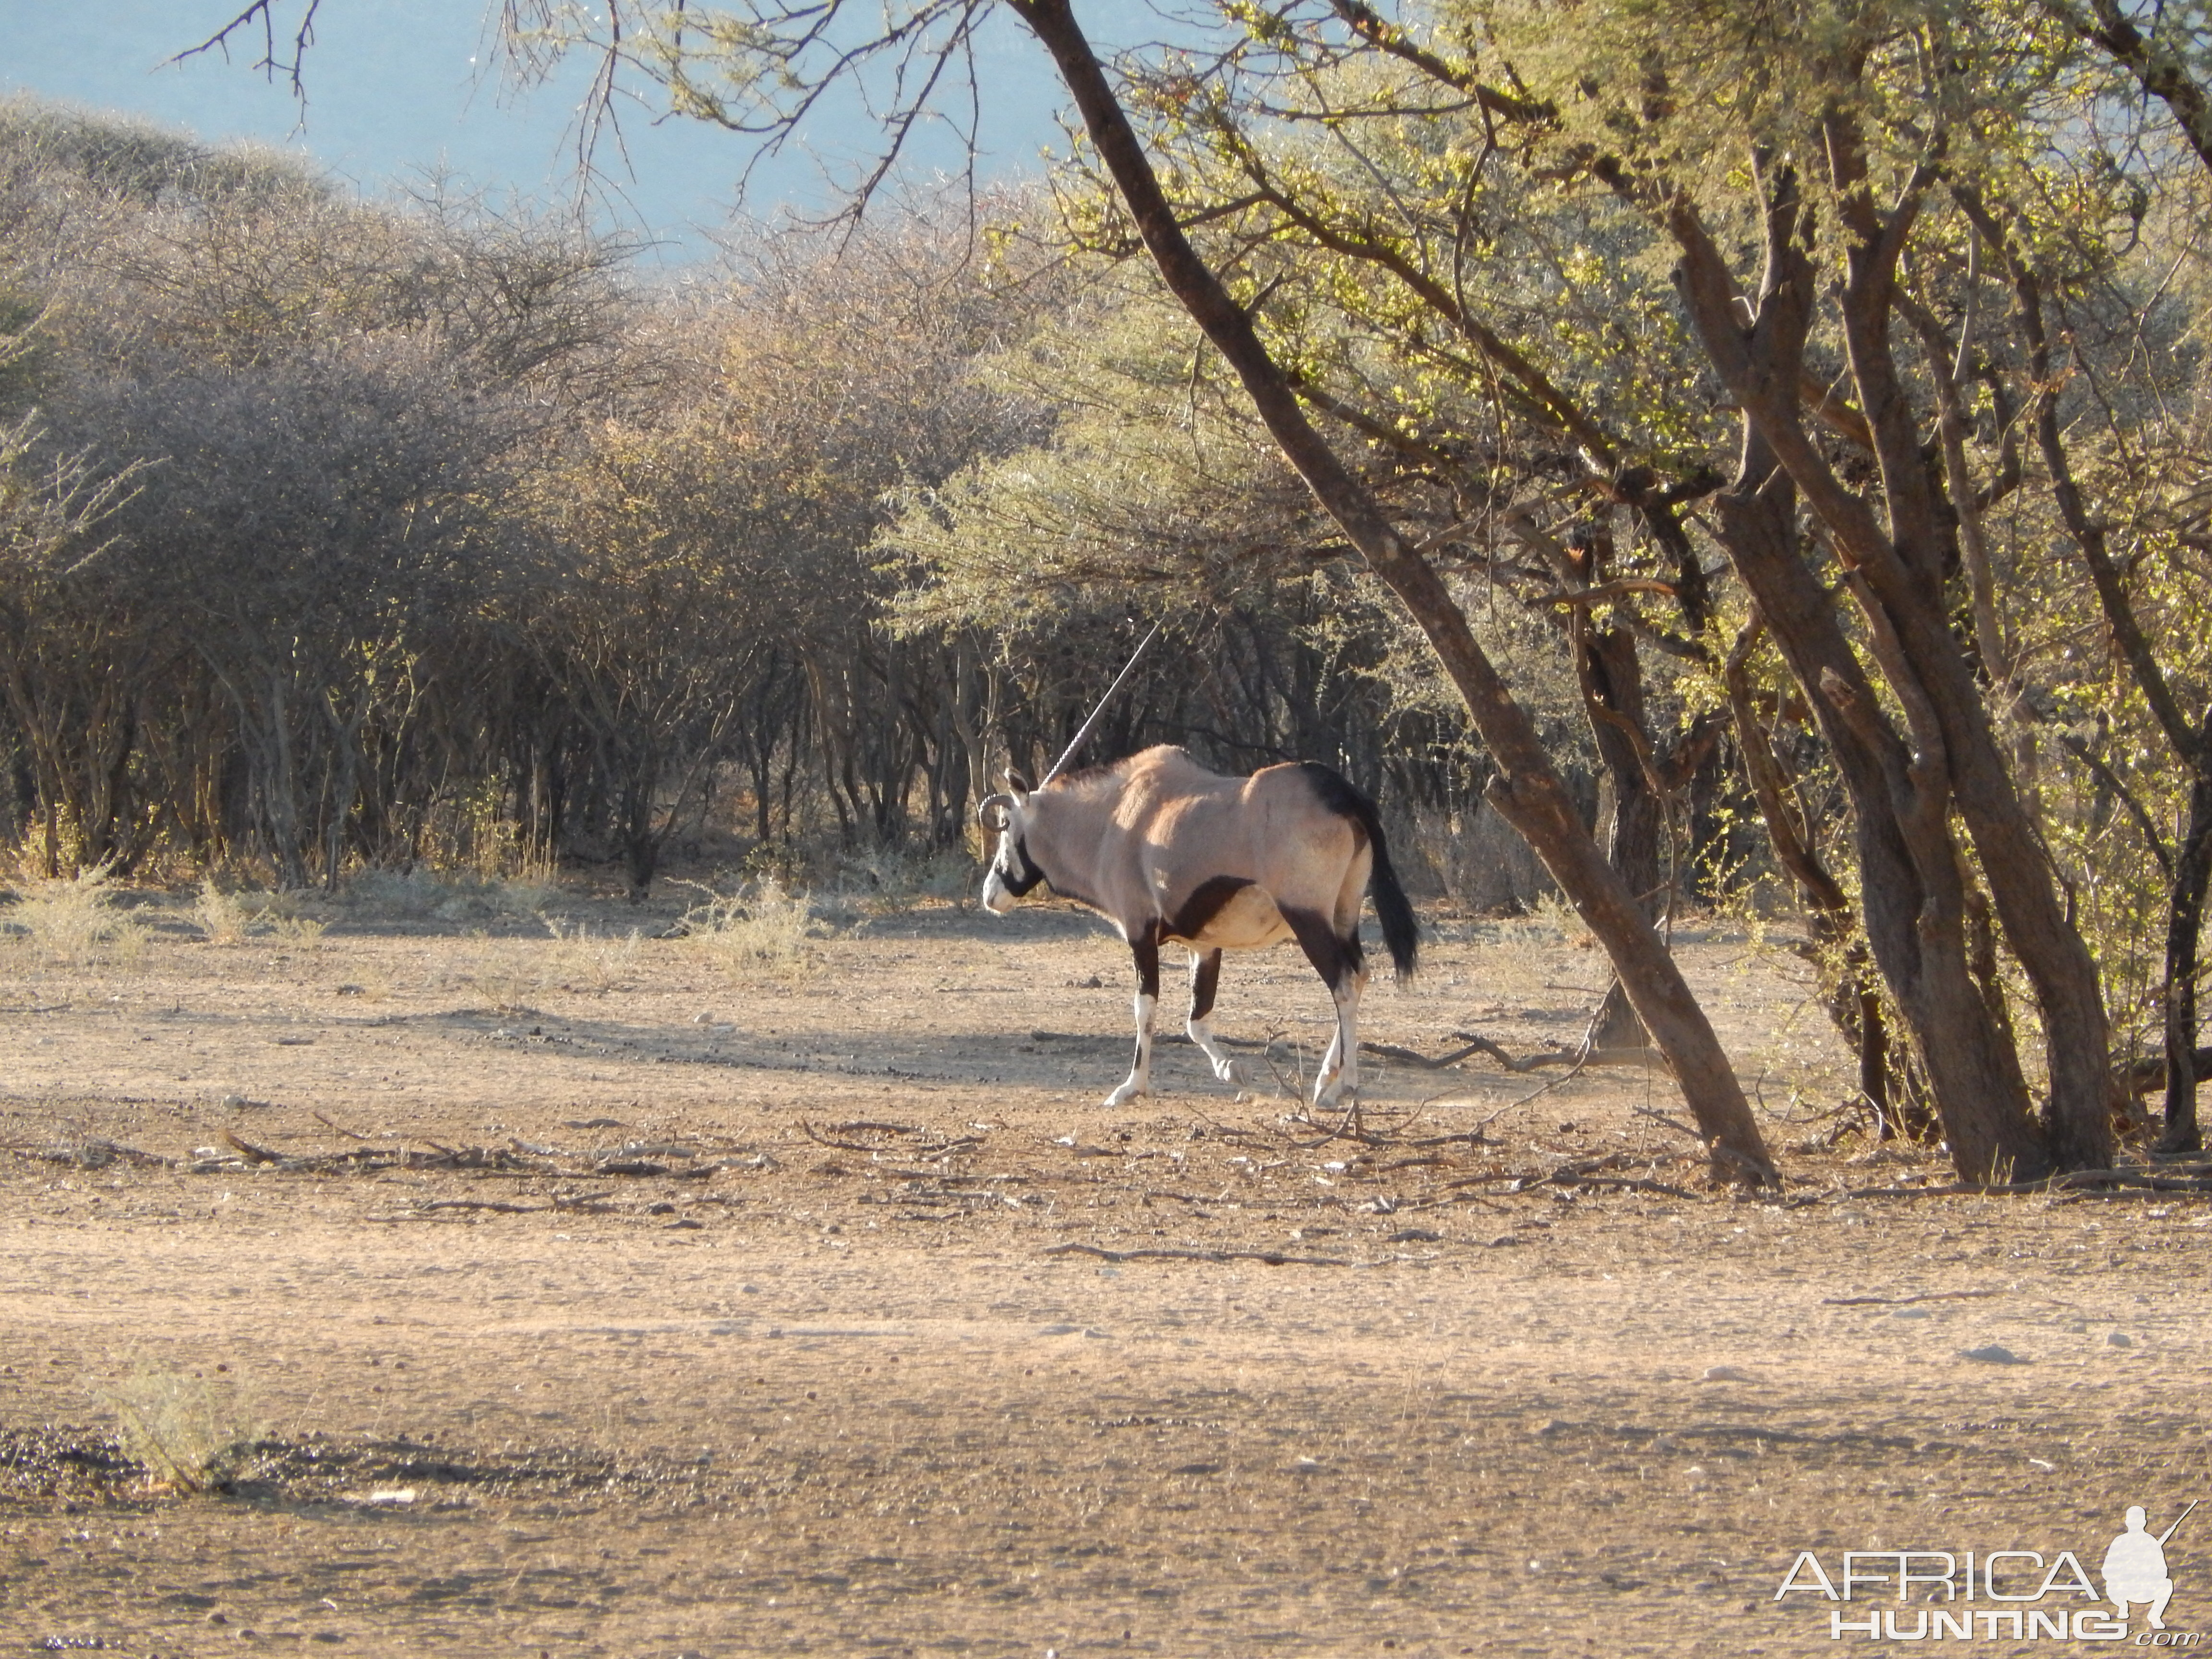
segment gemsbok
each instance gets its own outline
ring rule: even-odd
[[[1210,1030],[1223,951],[1264,948],[1294,937],[1330,991],[1336,1008],[1335,1034],[1316,1077],[1314,1104],[1328,1105],[1358,1085],[1358,1006],[1368,977],[1358,933],[1363,896],[1370,892],[1399,981],[1415,969],[1419,933],[1413,910],[1394,872],[1375,805],[1336,772],[1312,762],[1273,765],[1245,778],[1209,773],[1178,747],[1158,746],[1111,764],[1063,775],[1033,791],[1017,774],[978,807],[979,819],[1000,841],[981,893],[984,906],[1000,915],[1041,884],[1103,915],[1131,946],[1138,975],[1135,1059],[1129,1076],[1104,1102],[1114,1107],[1150,1092],[1153,1016],[1158,996],[1161,945],[1177,942],[1191,952],[1191,1000],[1187,1030],[1222,1082],[1243,1082],[1242,1070]]]

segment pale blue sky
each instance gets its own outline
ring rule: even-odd
[[[108,0],[74,6],[39,0],[0,0],[0,93],[27,92],[96,110],[124,111],[214,142],[248,138],[301,152],[369,194],[441,167],[479,185],[556,203],[573,200],[575,156],[572,119],[580,84],[511,93],[492,66],[481,0],[323,0],[307,69],[308,102],[303,113],[286,85],[248,71],[262,45],[258,33],[225,60],[213,53],[165,68],[163,60],[204,39],[242,9],[243,0]],[[679,259],[708,251],[694,228],[720,226],[732,210],[749,142],[690,121],[652,125],[637,111],[624,124],[634,179],[622,180],[635,219],[672,244],[665,257]],[[1002,20],[988,30],[981,53],[987,98],[981,172],[996,179],[1037,170],[1039,151],[1060,137],[1052,117],[1060,88],[1040,47]],[[870,136],[849,104],[806,134],[813,156],[789,154],[756,175],[747,210],[757,216],[826,200],[822,165],[854,156]],[[920,136],[917,173],[959,166],[959,148],[947,129]],[[619,156],[601,155],[619,175]]]

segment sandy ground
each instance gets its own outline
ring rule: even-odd
[[[746,984],[694,940],[588,937],[671,916],[574,904],[569,939],[477,905],[442,919],[341,911],[327,935],[212,945],[151,900],[146,942],[67,964],[16,940],[0,959],[0,1649],[191,1656],[262,1650],[488,1656],[1771,1654],[1838,1651],[1818,1595],[1773,1596],[1798,1552],[2069,1550],[2093,1571],[2131,1502],[2162,1528],[2207,1480],[2208,1228],[2203,1201],[1845,1196],[1939,1174],[1935,1165],[1820,1149],[1842,1091],[1838,1058],[1786,956],[1690,931],[1680,945],[1794,1179],[1779,1202],[1706,1193],[1666,1079],[1637,1066],[1513,1076],[1484,1058],[1444,1072],[1368,1061],[1369,1148],[1321,1136],[1283,1094],[1325,1034],[1321,990],[1291,951],[1231,963],[1218,1022],[1265,1079],[1238,1097],[1182,1044],[1162,1048],[1158,1096],[1111,1114],[1097,1103],[1126,1068],[1126,955],[1072,913],[892,915],[819,945],[806,972]],[[1472,1029],[1521,1053],[1571,1040],[1602,981],[1598,957],[1540,924],[1441,922],[1417,988],[1371,994],[1368,1036],[1434,1054]],[[116,1402],[155,1400],[250,1443],[225,1492],[159,1481],[117,1435]],[[2212,1629],[2212,1507],[2169,1543],[2173,1631]],[[1957,1651],[2095,1651],[1997,1622]]]

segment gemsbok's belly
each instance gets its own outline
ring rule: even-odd
[[[1170,936],[1208,949],[1239,950],[1267,947],[1291,936],[1290,929],[1272,897],[1256,885],[1242,886],[1188,934],[1175,933]]]

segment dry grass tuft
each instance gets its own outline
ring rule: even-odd
[[[67,878],[52,878],[36,872],[27,861],[20,864],[9,884],[14,902],[0,913],[0,932],[26,945],[47,963],[82,966],[112,958],[134,957],[144,943],[145,929],[136,921],[115,909],[106,868],[91,867]]]
[[[117,1419],[126,1449],[158,1479],[180,1490],[196,1492],[227,1486],[246,1468],[258,1434],[234,1387],[151,1366],[143,1366],[104,1389],[98,1399]]]
[[[827,930],[807,896],[790,892],[774,879],[764,879],[747,890],[723,896],[708,891],[708,900],[687,911],[681,921],[683,939],[739,982],[765,979],[798,979],[818,965],[817,939]]]
[[[954,847],[924,850],[890,846],[847,856],[842,866],[839,901],[864,913],[895,914],[927,902],[963,902],[981,887],[982,868],[964,848]]]
[[[542,922],[559,945],[552,962],[517,977],[518,987],[526,979],[541,987],[556,983],[570,991],[604,992],[617,989],[635,979],[642,935],[635,927],[622,934],[594,934],[586,924],[542,915]],[[510,994],[502,1000],[520,1000]]]
[[[222,890],[213,876],[204,878],[195,896],[191,917],[210,942],[225,945],[240,943],[247,938],[255,916],[239,896]]]

